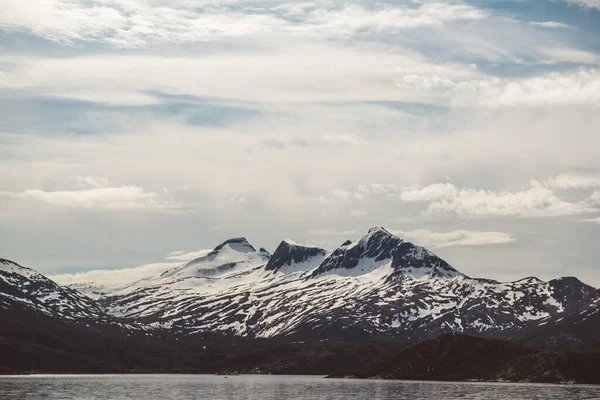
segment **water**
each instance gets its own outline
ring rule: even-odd
[[[515,384],[426,382],[358,380],[328,379],[312,376],[278,376],[256,375],[234,376],[194,375],[39,375],[35,376],[10,376],[0,377],[0,399],[23,400],[52,399],[109,400],[164,400],[168,399],[187,400],[314,400],[318,399],[337,400],[359,399],[364,400],[452,400],[457,399],[500,400],[538,399],[542,400],[600,399],[600,386]]]

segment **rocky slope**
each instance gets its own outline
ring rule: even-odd
[[[106,319],[107,315],[97,303],[74,289],[59,286],[56,283],[35,271],[8,260],[0,259],[0,309],[20,309],[31,310],[64,320],[76,321],[82,321],[86,320],[95,321]]]
[[[75,289],[61,286],[50,279],[32,269],[24,267],[14,262],[4,259],[0,259],[0,311],[4,310],[19,313],[25,320],[28,315],[34,314],[42,315],[62,323],[72,323],[81,325],[102,327],[107,330],[136,331],[145,332],[152,331],[152,328],[134,320],[119,318],[107,313],[99,303]]]
[[[518,333],[514,336],[510,338],[517,342],[545,348],[568,348],[581,350],[589,348],[589,346],[597,343],[600,344],[600,290],[596,290],[589,295],[583,298],[578,307],[571,312],[567,313],[551,320],[541,322],[532,328]]]

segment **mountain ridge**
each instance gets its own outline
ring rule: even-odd
[[[97,308],[103,316],[142,325],[148,330],[176,335],[210,334],[256,338],[282,337],[289,340],[320,339],[341,340],[390,339],[414,341],[454,332],[490,337],[516,337],[522,332],[572,318],[583,318],[598,308],[600,304],[588,298],[597,290],[573,277],[558,278],[545,282],[532,276],[508,283],[470,277],[460,272],[429,250],[402,239],[381,227],[374,227],[356,241],[347,241],[332,251],[313,246],[301,245],[289,239],[283,240],[272,254],[261,248],[257,250],[244,236],[225,240],[205,255],[152,277],[141,280],[111,292],[100,294],[93,300],[75,291]]]

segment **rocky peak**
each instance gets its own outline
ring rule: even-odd
[[[420,275],[427,275],[432,277],[455,276],[461,274],[434,254],[424,248],[405,241],[382,227],[376,227],[369,229],[366,235],[354,242],[346,242],[331,253],[313,273],[312,278],[333,270],[351,270],[362,264],[361,273],[366,273],[378,268],[391,261],[391,265],[394,271],[390,276],[390,279],[404,274]]]
[[[293,241],[286,239],[281,242],[271,257],[265,268],[270,271],[280,271],[283,267],[295,264],[308,263],[312,260],[318,259],[319,263],[325,256],[327,252],[323,249],[316,247],[301,245]]]
[[[364,259],[370,259],[374,262],[380,262],[392,258],[394,249],[404,241],[383,228],[376,227],[370,229],[366,235],[354,242],[346,242],[340,247],[333,251],[331,255],[325,259],[318,269],[313,272],[312,276],[315,277],[326,272],[338,269],[344,270],[349,270],[358,266],[360,261]]]

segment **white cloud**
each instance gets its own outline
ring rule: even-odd
[[[76,187],[91,188],[105,187],[108,186],[108,179],[100,177],[84,176],[79,176],[74,178],[77,183]]]
[[[52,275],[50,278],[61,285],[82,284],[91,283],[104,286],[108,288],[119,288],[143,279],[159,275],[166,270],[182,265],[180,262],[165,262],[163,263],[155,263],[143,265],[138,267],[110,270],[92,270],[83,272]]]
[[[186,261],[190,261],[203,256],[207,255],[212,249],[206,249],[202,250],[191,252],[178,251],[172,252],[167,255],[165,259],[168,260]]]
[[[582,222],[587,222],[600,224],[600,217],[596,217],[596,218],[587,219],[583,219]]]
[[[398,192],[398,187],[393,184],[374,183],[369,185],[361,184],[357,186],[357,192],[367,194],[373,193],[378,194],[376,193],[381,193],[390,194]]]
[[[166,209],[171,203],[162,199],[159,194],[145,191],[143,188],[134,186],[125,186],[123,187],[116,187],[96,188],[66,191],[45,191],[37,189],[29,189],[19,193],[2,192],[3,195],[17,198],[25,200],[32,200],[47,203],[56,206],[89,209]]]
[[[236,37],[259,34],[274,29],[282,23],[277,17],[267,14],[238,12],[231,10],[224,12],[217,7],[202,7],[195,9],[193,4],[179,3],[174,6],[161,5],[135,0],[102,0],[98,2],[55,0],[41,2],[24,0],[9,2],[0,17],[0,27],[6,30],[22,30],[56,42],[73,43],[80,41],[91,42],[102,42],[114,46],[127,48],[145,46],[152,43],[205,41],[220,37]]]
[[[362,137],[356,135],[348,134],[343,134],[337,135],[326,134],[323,139],[328,142],[338,142],[350,144],[366,144],[367,140]]]
[[[513,80],[494,78],[482,80],[460,82],[453,89],[453,104],[463,106],[507,107],[524,106],[573,105],[600,105],[600,71],[596,69],[581,68],[567,73],[555,72],[532,78]]]
[[[477,20],[486,18],[490,15],[484,11],[468,5],[452,4],[436,2],[421,4],[417,7],[395,6],[387,5],[379,9],[367,9],[358,5],[347,4],[340,9],[328,9],[320,8],[312,9],[302,15],[304,24],[290,29],[305,34],[318,34],[325,33],[331,35],[353,35],[360,32],[371,31],[377,32],[427,26],[436,26],[449,21]]]
[[[458,83],[449,78],[436,75],[422,75],[413,73],[409,73],[398,77],[394,83],[397,86],[403,88],[432,90],[445,89],[454,88]]]
[[[583,7],[588,8],[599,10],[600,10],[600,0],[565,0],[569,3]]]
[[[559,175],[548,178],[543,184],[549,187],[559,189],[588,189],[593,188],[600,187],[600,175],[585,175],[579,174],[565,173]]]
[[[157,276],[169,269],[181,266],[183,262],[187,262],[203,256],[209,253],[213,249],[204,249],[197,251],[190,252],[180,251],[174,251],[169,253],[165,258],[166,262],[146,264],[138,267],[107,270],[91,270],[83,272],[58,274],[49,277],[61,285],[82,284],[91,283],[109,288],[119,288],[143,279]]]
[[[462,107],[503,108],[525,106],[549,106],[600,105],[600,70],[593,68],[581,68],[563,72],[554,72],[526,78],[500,78],[488,75],[468,64],[451,63],[437,64],[417,53],[368,44],[344,47],[323,43],[309,43],[293,49],[283,48],[273,51],[261,51],[249,49],[247,53],[221,53],[198,57],[164,57],[147,55],[91,56],[48,58],[9,56],[3,57],[11,67],[5,67],[4,78],[0,78],[0,88],[41,95],[118,105],[152,105],[166,101],[154,92],[210,98],[225,105],[240,106],[239,101],[246,107],[257,109],[266,105],[281,107],[293,103],[305,106],[310,102],[326,103],[347,102],[379,102],[392,101]],[[600,61],[597,54],[558,47],[546,47],[538,51],[541,61],[593,63]],[[368,136],[354,132],[324,131],[321,136],[325,142],[342,142],[352,144],[365,144]],[[244,65],[244,73],[240,74],[239,65]]]
[[[493,108],[527,106],[600,105],[600,70],[593,68],[579,68],[575,70],[564,72],[554,72],[527,78],[502,78],[491,76],[480,79],[472,79],[467,76],[459,77],[440,76],[434,73],[405,73],[397,76],[394,83],[398,88],[429,92],[433,96],[446,99],[450,105],[464,107],[486,107]],[[552,48],[539,50],[540,55],[548,57],[554,62],[562,61],[588,63],[598,63],[600,59],[596,54],[580,51],[576,49]]]
[[[400,192],[400,199],[405,202],[411,202],[430,201],[451,198],[455,197],[458,192],[457,188],[451,183],[437,183],[422,188],[414,189],[405,189]]]
[[[25,31],[57,42],[74,43],[79,41],[100,42],[119,47],[130,48],[159,43],[179,43],[209,41],[220,38],[254,36],[273,32],[307,36],[341,36],[352,35],[369,30],[377,32],[426,26],[435,26],[450,21],[476,20],[488,17],[487,13],[472,6],[439,2],[422,4],[413,7],[389,5],[370,9],[357,5],[347,4],[335,8],[319,6],[312,4],[288,4],[272,7],[268,4],[238,5],[231,7],[226,4],[199,4],[192,2],[178,2],[159,4],[136,0],[102,0],[97,2],[57,0],[39,2],[32,0],[8,2],[0,16],[0,28],[7,30]]]
[[[521,217],[548,217],[574,215],[596,212],[597,210],[590,205],[589,201],[571,202],[560,199],[551,189],[544,187],[537,181],[532,181],[531,187],[527,189],[513,192],[466,188],[458,188],[451,184],[434,184],[417,190],[413,189],[401,192],[399,197],[402,201],[409,202],[419,201],[424,202],[430,202],[424,214],[431,217],[453,214],[463,218],[482,218],[516,216]]]
[[[572,47],[563,47],[553,46],[551,47],[543,47],[538,49],[540,54],[538,55],[543,58],[540,61],[545,64],[550,64],[563,62],[583,64],[593,64],[597,65],[600,64],[600,55],[593,52],[583,50]]]
[[[242,204],[247,203],[247,198],[242,196],[243,197],[232,197],[228,198],[228,201],[235,203],[237,203]]]
[[[324,204],[333,203],[333,204],[340,203],[348,203],[356,201],[361,201],[365,198],[363,194],[359,192],[354,192],[341,189],[333,189],[328,196],[321,196],[316,199],[319,202]]]
[[[545,21],[539,22],[533,21],[528,23],[532,24],[531,25],[544,27],[547,28],[568,28],[572,27],[570,25],[554,21]]]
[[[311,42],[292,49],[288,46],[269,51],[249,49],[245,52],[209,54],[203,57],[167,57],[147,55],[115,55],[48,58],[9,56],[3,57],[10,66],[6,68],[5,77],[0,79],[0,88],[30,93],[40,96],[50,96],[115,105],[149,105],[161,103],[165,100],[152,94],[157,92],[215,99],[219,104],[236,106],[253,107],[264,104],[282,106],[293,103],[307,107],[308,102],[326,103],[330,102],[373,101],[395,100],[429,102],[430,94],[407,90],[401,90],[393,85],[397,65],[412,69],[434,69],[437,75],[453,78],[474,79],[483,78],[482,74],[465,65],[448,63],[437,67],[418,53],[399,51],[386,51],[368,44],[360,44],[350,47]],[[342,141],[363,144],[364,138],[355,132],[320,131],[323,141]],[[240,73],[241,64],[245,69]]]
[[[438,247],[465,246],[480,246],[496,244],[509,243],[517,240],[507,233],[483,231],[458,230],[446,232],[434,232],[428,229],[419,229],[411,231],[392,230],[392,233],[423,246]]]

